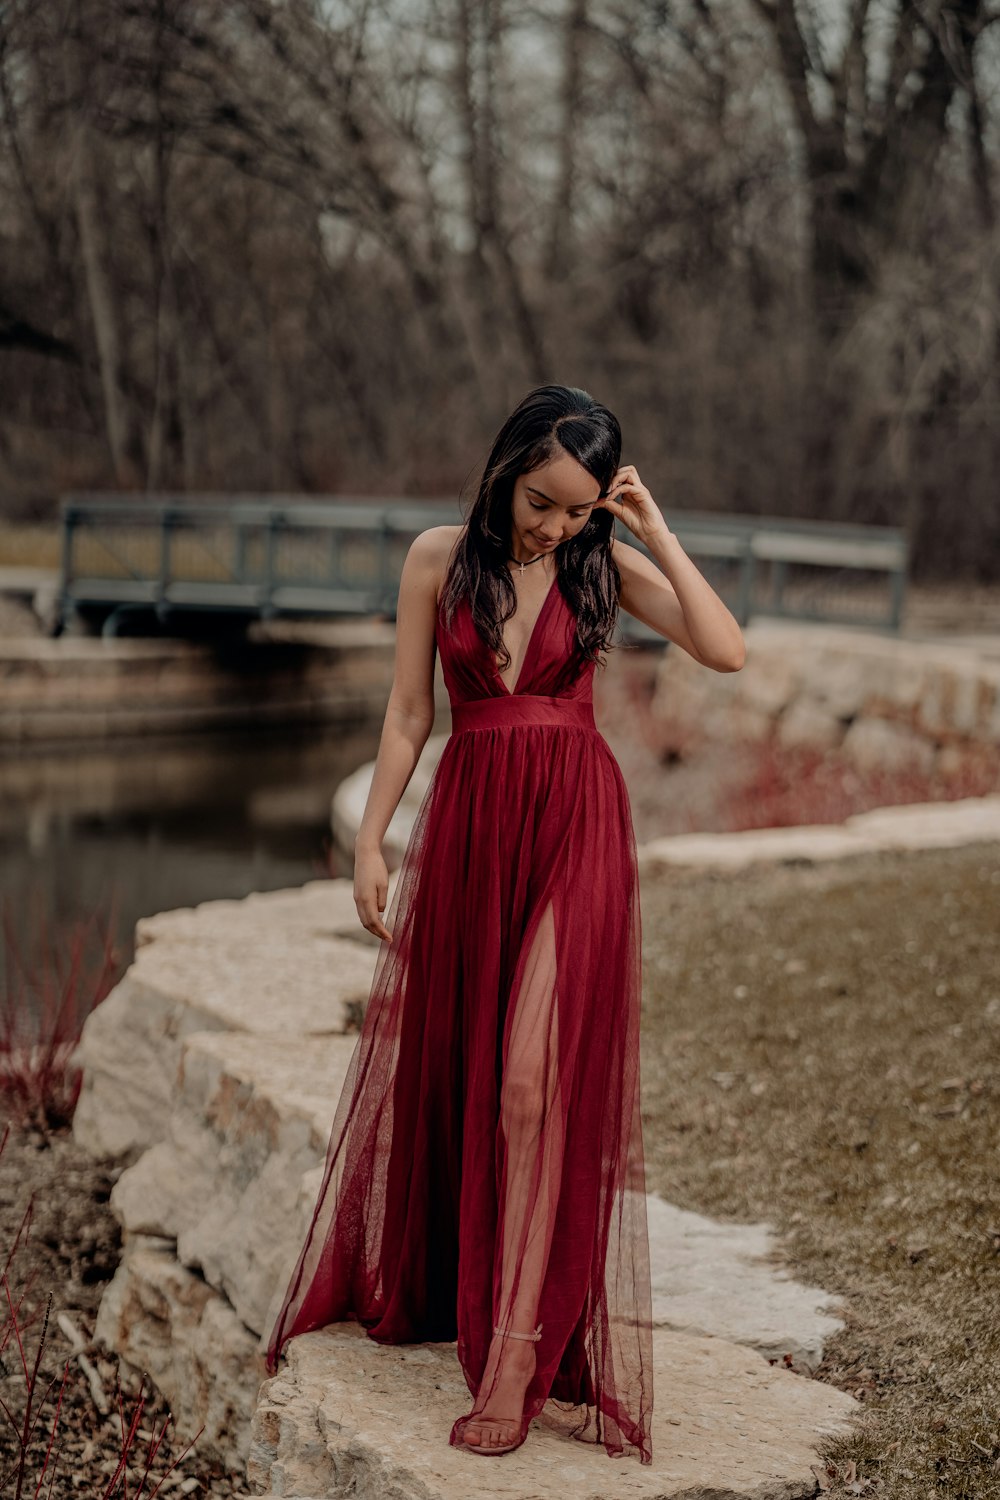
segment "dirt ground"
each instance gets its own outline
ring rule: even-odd
[[[816,867],[798,864],[700,878],[681,870],[642,887],[645,972],[642,1075],[648,1187],[678,1205],[722,1218],[773,1223],[796,1275],[845,1299],[846,1328],[830,1342],[818,1377],[853,1392],[867,1409],[866,1432],[826,1447],[832,1468],[861,1489],[832,1482],[831,1492],[919,1500],[936,1495],[981,1500],[1000,1496],[1000,989],[1000,844],[982,844],[955,850],[865,855]]]
[[[50,1461],[40,1493],[56,1500],[100,1500],[114,1472],[123,1448],[115,1379],[120,1375],[125,1429],[137,1407],[141,1378],[91,1340],[99,1301],[120,1260],[120,1227],[107,1202],[119,1170],[96,1162],[75,1144],[69,1131],[48,1135],[24,1129],[10,1134],[0,1157],[0,1257],[6,1265],[11,1300],[18,1309],[18,1322],[29,1371],[33,1367],[50,1292],[52,1296],[33,1408],[39,1421],[31,1442],[24,1495],[34,1494],[51,1434],[65,1362],[71,1360]],[[158,1436],[170,1414],[168,1404],[146,1376],[142,1417],[129,1462],[127,1490],[119,1483],[111,1493],[145,1500],[192,1435],[176,1440],[172,1420],[151,1466],[146,1488],[138,1490],[152,1434]],[[201,1459],[197,1446],[166,1480],[160,1495],[210,1495],[226,1500],[245,1487],[244,1476]],[[0,1396],[20,1425],[27,1406],[25,1375],[15,1337],[11,1333],[0,1352]],[[110,1405],[102,1415],[58,1316],[66,1313],[81,1337]],[[19,1453],[18,1437],[0,1407],[0,1480],[7,1476]],[[14,1246],[28,1205],[32,1216],[15,1251]],[[14,1495],[14,1480],[1,1490]],[[10,1318],[5,1296],[3,1324]]]

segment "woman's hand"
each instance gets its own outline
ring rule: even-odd
[[[354,897],[360,920],[363,926],[378,937],[391,942],[392,934],[381,919],[381,913],[385,910],[388,886],[388,870],[380,849],[356,845],[354,867]]]
[[[615,517],[619,518],[640,542],[647,545],[658,535],[670,533],[666,521],[649,491],[643,484],[634,465],[626,465],[618,469],[605,497],[594,508],[601,506],[610,510]]]

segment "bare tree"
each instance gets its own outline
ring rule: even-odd
[[[981,153],[982,128],[978,95],[973,86],[973,49],[988,20],[983,0],[931,0],[926,4],[903,0],[889,15],[890,32],[877,47],[870,38],[871,0],[850,0],[845,38],[838,51],[825,41],[814,0],[752,0],[773,38],[776,59],[803,145],[811,227],[811,263],[817,306],[828,317],[839,320],[851,293],[874,286],[882,257],[917,244],[935,179],[935,166],[946,140],[949,105],[961,87],[971,88],[980,203],[987,221],[992,221],[991,193]]]
[[[86,49],[87,17],[84,0],[71,0],[62,44],[72,191],[82,264],[99,364],[106,431],[115,482],[123,486],[135,486],[142,472],[143,457],[137,419],[128,388],[120,304],[115,287],[105,231],[106,219],[101,202],[95,141],[91,124],[92,106],[90,60]]]

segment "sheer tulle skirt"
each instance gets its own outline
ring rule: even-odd
[[[290,1336],[337,1321],[356,1319],[381,1343],[457,1340],[458,1358],[479,1411],[504,1364],[507,1331],[541,1330],[533,1376],[525,1394],[521,1433],[548,1398],[565,1405],[573,1436],[650,1462],[652,1397],[651,1304],[639,1090],[640,910],[634,836],[625,782],[607,743],[586,721],[592,709],[563,700],[508,696],[466,705],[470,727],[449,737],[421,804],[385,919],[394,941],[380,945],[370,999],[335,1116],[322,1184],[307,1237],[267,1348],[270,1371]]]

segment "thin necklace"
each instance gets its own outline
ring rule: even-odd
[[[526,566],[530,566],[537,562],[542,561],[546,554],[539,554],[539,556],[530,560],[527,564],[511,556],[508,557],[508,561],[517,563],[520,568],[520,575],[522,577]]]

